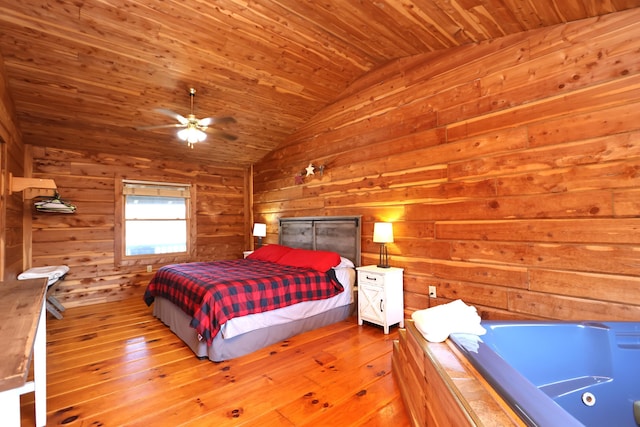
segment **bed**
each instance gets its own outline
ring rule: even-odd
[[[200,358],[207,358],[216,362],[236,358],[304,332],[341,321],[350,316],[354,310],[355,269],[360,263],[360,227],[361,221],[359,216],[341,217],[310,217],[284,218],[279,221],[279,245],[269,245],[253,253],[243,260],[228,260],[210,263],[192,263],[162,267],[154,276],[145,293],[145,303],[153,305],[153,315],[164,323]],[[183,280],[180,276],[198,277],[201,269],[204,275],[214,275],[228,281],[229,286],[219,287],[224,292],[234,293],[248,282],[256,286],[257,276],[268,277],[268,286],[278,287],[274,282],[286,280],[289,285],[293,280],[288,274],[300,274],[295,269],[301,266],[308,267],[307,258],[299,258],[306,251],[313,251],[313,264],[321,265],[326,262],[335,265],[325,274],[312,273],[306,268],[304,283],[306,296],[286,296],[287,303],[282,302],[282,296],[269,301],[264,307],[276,307],[265,311],[246,303],[251,309],[246,311],[244,305],[234,314],[230,315],[211,301],[210,306],[185,308],[184,294],[194,292],[193,284],[175,288],[176,283],[170,284],[175,290],[164,294],[159,290],[158,282],[175,280],[179,282]],[[271,278],[269,256],[278,257],[280,248],[291,249],[280,261],[287,257],[293,265],[285,266],[285,272]],[[335,289],[331,291],[320,291],[319,285],[308,285],[325,279],[332,281]],[[229,268],[226,272],[214,271],[210,273],[209,268]],[[207,318],[215,320],[208,323]],[[168,277],[156,277],[161,274]]]

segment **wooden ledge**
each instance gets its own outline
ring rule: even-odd
[[[405,320],[405,330],[400,331],[398,341],[393,353],[393,370],[410,417],[414,425],[428,425],[442,427],[454,425],[459,426],[527,426],[449,340],[442,343],[431,343],[425,340],[411,320]]]
[[[23,199],[30,199],[41,196],[54,196],[57,188],[54,180],[50,179],[31,178],[21,177],[15,177],[9,172],[9,189],[10,193],[24,191],[23,195]]]

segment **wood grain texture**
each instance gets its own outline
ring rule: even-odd
[[[224,167],[178,161],[160,161],[125,155],[95,154],[79,150],[73,151],[33,146],[33,174],[37,177],[43,176],[52,177],[60,187],[64,186],[63,198],[77,205],[77,211],[72,215],[50,214],[35,211],[29,202],[24,210],[32,222],[32,266],[56,265],[65,264],[71,268],[65,279],[55,290],[55,296],[67,307],[125,299],[135,294],[148,283],[152,273],[147,273],[146,266],[151,264],[154,271],[162,265],[177,261],[169,256],[163,256],[151,261],[140,259],[118,262],[116,251],[117,242],[115,222],[121,219],[122,213],[118,211],[116,181],[124,178],[173,182],[177,181],[190,183],[194,187],[196,232],[194,256],[180,261],[191,261],[241,258],[244,250],[251,248],[249,212],[244,209],[249,197],[246,185],[248,172],[246,168],[231,166]]]
[[[323,109],[289,140],[254,166],[254,213],[267,223],[280,216],[307,215],[310,209],[330,215],[360,214],[363,218],[362,264],[376,264],[378,247],[371,240],[374,221],[394,221],[394,242],[388,245],[392,264],[405,269],[405,313],[460,298],[477,307],[486,319],[573,319],[632,320],[640,315],[638,276],[640,257],[638,245],[640,138],[640,63],[638,59],[640,8],[628,11],[503,37],[499,39],[415,56],[402,61],[400,71],[392,67],[377,69],[346,91],[339,101]],[[297,165],[326,164],[325,174],[296,185],[293,179]],[[438,298],[429,298],[427,288],[436,285]]]
[[[46,316],[44,308],[44,302],[46,290],[46,279],[32,279],[21,281],[16,280],[6,281],[0,281],[0,313],[2,313],[2,328],[0,328],[0,340],[3,344],[2,353],[3,362],[0,366],[0,392],[18,388],[24,385],[28,378],[38,324],[41,315]]]
[[[401,330],[393,351],[393,371],[406,406],[409,418],[413,426],[435,426],[439,427],[460,426],[523,426],[527,425],[508,405],[455,347],[450,341],[439,343],[428,343],[417,329],[412,321],[407,321],[406,330]]]
[[[556,0],[522,1],[417,0],[409,1],[384,0],[303,2],[294,0],[218,1],[213,5],[205,0],[137,0],[62,2],[1,0],[0,5],[0,46],[8,79],[8,91],[15,106],[18,122],[26,144],[71,150],[79,149],[164,159],[191,159],[250,166],[302,128],[317,112],[340,99],[349,85],[373,70],[385,67],[389,73],[397,67],[391,63],[398,60],[406,71],[412,55],[433,52],[433,65],[428,72],[424,67],[412,67],[406,76],[412,80],[425,79],[448,63],[437,64],[439,52],[516,34],[526,46],[525,31],[607,14],[640,6],[638,0],[581,0],[568,3]],[[239,123],[218,128],[238,136],[238,141],[226,141],[212,135],[191,152],[175,137],[172,129],[139,131],[138,126],[174,123],[153,108],[167,108],[185,116],[189,113],[188,87],[196,88],[195,116],[234,116]],[[527,96],[526,75],[515,78],[511,74],[487,76],[482,88],[470,80],[464,85],[439,94],[454,109],[446,115],[439,105],[441,119],[462,113],[458,107],[468,91],[495,92],[496,86],[505,86],[516,96]],[[547,71],[564,58],[550,57],[528,71],[543,76],[549,85],[582,85],[586,80]],[[612,55],[604,62],[594,50],[586,55],[576,52],[584,72],[595,61],[612,65],[598,68],[607,74],[627,65]],[[498,45],[489,46],[485,52],[458,56],[459,63],[470,65],[455,72],[480,77],[483,57]],[[539,56],[549,49],[571,44],[572,33],[539,41],[530,53],[524,47],[520,52]],[[520,53],[507,53],[495,64],[528,66]],[[425,95],[419,89],[402,95],[406,103]],[[495,108],[495,104],[466,105],[466,110]],[[371,103],[367,93],[358,98],[359,108]],[[626,37],[623,31],[608,34],[610,38]],[[426,110],[424,123],[437,117]],[[569,47],[578,51],[581,46],[574,44]],[[496,99],[498,105],[509,101]]]
[[[48,324],[48,425],[141,425],[203,426],[238,425],[281,425],[296,426],[319,425],[408,425],[406,414],[391,372],[391,351],[396,329],[388,336],[375,326],[358,326],[355,318],[297,336],[238,359],[217,363],[198,359],[167,327],[154,317],[139,295],[135,298],[88,307],[77,307],[66,310],[64,320]],[[29,394],[23,400],[23,426],[32,424],[33,400]]]
[[[21,137],[16,112],[11,98],[4,65],[0,63],[0,199],[3,203],[0,203],[0,280],[14,280],[23,270],[23,261],[25,250],[25,229],[23,221],[23,205],[20,193],[10,194],[9,174],[20,177],[25,176],[25,148],[21,141]]]
[[[280,216],[362,215],[365,231],[377,220],[392,220],[397,224],[396,242],[388,248],[396,261],[407,267],[407,312],[429,305],[425,290],[429,283],[441,288],[442,302],[459,296],[479,305],[485,316],[543,317],[562,312],[577,316],[605,312],[608,302],[620,304],[611,316],[637,316],[636,297],[627,313],[619,284],[637,274],[636,220],[640,211],[638,199],[640,75],[637,30],[639,3],[634,0],[562,2],[473,1],[367,2],[346,6],[342,2],[222,1],[212,8],[205,2],[48,3],[30,0],[18,4],[0,1],[2,68],[0,120],[3,186],[0,271],[12,278],[29,265],[70,264],[73,272],[56,295],[70,305],[126,298],[149,279],[143,265],[123,267],[114,262],[114,176],[126,173],[175,177],[197,183],[198,259],[237,258],[251,243],[249,229],[254,220],[274,224]],[[134,124],[161,118],[151,110],[159,106],[182,111],[187,86],[198,83],[197,111],[237,113],[239,141],[207,150],[186,150],[161,143],[164,133],[142,136]],[[17,195],[6,194],[7,174],[22,175],[33,172],[37,177],[54,178],[63,196],[81,205],[79,213],[68,217],[32,215]],[[567,273],[614,279],[614,291],[603,300],[581,297],[580,288],[560,289]],[[325,172],[296,186],[294,176],[311,161],[326,166]],[[376,263],[377,245],[364,238],[362,264]],[[545,297],[571,310],[537,309],[536,299]],[[535,271],[549,272],[542,285],[533,280]],[[247,165],[263,158],[250,177]]]

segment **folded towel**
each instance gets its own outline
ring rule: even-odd
[[[426,339],[431,342],[442,342],[447,339],[451,333],[466,333],[478,335],[486,334],[486,330],[480,325],[481,319],[477,312],[475,307],[466,305],[462,300],[455,300],[453,302],[414,312],[412,317],[417,328]]]
[[[65,265],[61,265],[59,266],[53,266],[37,267],[31,268],[18,275],[18,280],[24,280],[44,277],[48,278],[48,286],[54,283],[67,273],[69,271],[69,267]]]

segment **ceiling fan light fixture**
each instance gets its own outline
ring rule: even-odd
[[[180,123],[174,124],[139,127],[136,129],[183,128],[177,132],[178,139],[186,142],[191,149],[196,143],[204,141],[207,137],[206,132],[210,125],[217,124],[237,123],[233,117],[222,117],[214,118],[210,117],[198,119],[194,113],[194,97],[196,92],[194,88],[190,88],[189,94],[190,96],[190,112],[186,117],[167,109],[159,108],[154,109],[158,112],[176,119]],[[216,136],[233,141],[238,138],[235,136],[215,129]]]
[[[193,145],[197,143],[205,140],[207,136],[206,133],[200,130],[195,126],[190,125],[186,128],[181,130],[177,133],[178,136],[181,140],[186,141],[190,148],[193,148]]]

